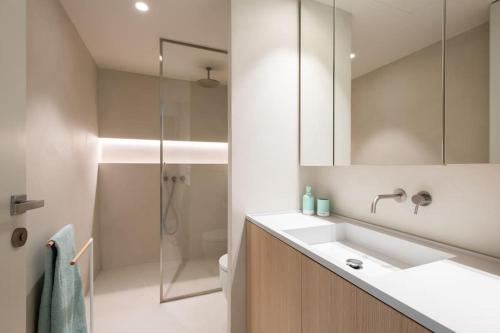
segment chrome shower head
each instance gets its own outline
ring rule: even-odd
[[[211,78],[210,76],[210,72],[212,69],[212,67],[206,67],[207,73],[207,78],[205,79],[201,79],[197,81],[200,86],[207,88],[215,88],[215,87],[219,86],[220,82],[217,80]]]

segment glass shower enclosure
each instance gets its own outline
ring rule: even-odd
[[[161,278],[160,294],[161,302],[165,302],[220,291],[221,287],[219,276],[218,258],[227,252],[227,200],[228,176],[227,171],[228,138],[227,51],[209,47],[165,39],[160,39],[160,71],[161,161],[161,201],[160,224],[161,258],[160,262]]]

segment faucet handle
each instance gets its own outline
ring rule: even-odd
[[[412,201],[415,205],[415,207],[414,214],[417,215],[418,214],[418,210],[420,206],[427,206],[431,204],[432,202],[432,197],[429,192],[425,191],[421,191],[416,194],[412,196]]]

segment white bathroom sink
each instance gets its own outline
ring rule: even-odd
[[[362,261],[362,268],[358,269],[350,267],[348,269],[357,270],[360,274],[369,275],[380,275],[454,257],[454,255],[393,236],[356,225],[347,223],[333,223],[328,225],[286,230],[284,232],[302,242],[306,243],[309,248],[326,259],[347,267],[347,259],[354,259]]]

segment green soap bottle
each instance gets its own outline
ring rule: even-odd
[[[314,215],[314,197],[312,194],[312,187],[310,186],[306,186],[306,192],[303,197],[303,201],[302,210],[303,214],[308,215]]]

